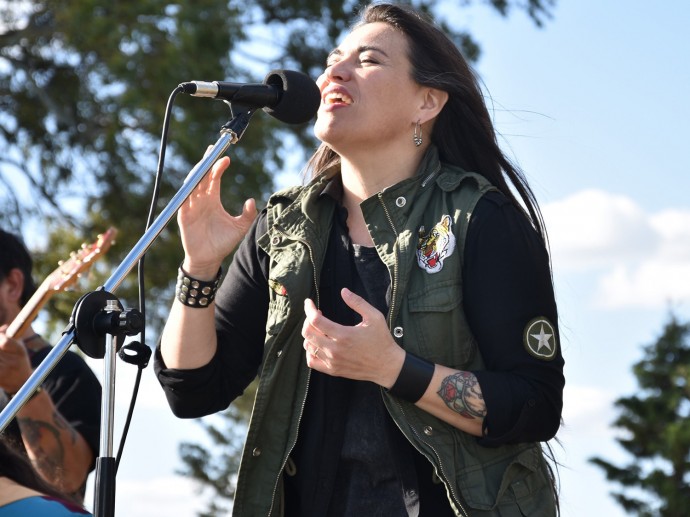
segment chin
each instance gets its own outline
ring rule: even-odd
[[[326,144],[332,147],[336,144],[339,139],[337,136],[337,132],[332,126],[320,125],[318,119],[314,127],[314,134],[317,139]]]

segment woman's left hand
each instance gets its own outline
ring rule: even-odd
[[[383,314],[359,296],[346,289],[342,289],[341,295],[346,304],[363,318],[356,326],[343,326],[323,316],[310,298],[305,301],[305,320],[302,331],[307,363],[309,367],[329,375],[357,380],[370,381],[389,389],[395,382],[404,362],[405,352],[393,339]]]
[[[309,298],[305,302],[306,318],[302,329],[303,345],[306,352],[306,362],[309,367],[329,375],[363,381],[371,381],[389,390],[396,383],[404,362],[406,353],[393,339],[383,314],[360,297],[344,288],[341,295],[346,304],[362,317],[362,322],[354,326],[339,325],[323,315]],[[472,372],[463,372],[435,364],[434,374],[423,396],[415,403],[418,407],[457,428],[474,436],[482,436],[482,426],[486,411],[480,387]],[[455,386],[454,395],[446,399],[440,392],[444,383],[452,382]],[[468,403],[476,404],[471,409]]]

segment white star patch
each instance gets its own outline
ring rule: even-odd
[[[554,328],[548,319],[544,317],[538,317],[529,322],[526,327],[524,333],[524,344],[527,351],[535,357],[544,360],[550,360],[554,358],[556,354],[558,345]]]

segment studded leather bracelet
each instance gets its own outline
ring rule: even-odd
[[[388,391],[390,394],[413,403],[416,403],[423,396],[431,382],[435,369],[435,364],[409,353],[406,353],[405,359],[401,370],[395,383]]]
[[[204,281],[196,279],[187,274],[180,265],[178,272],[176,291],[176,298],[185,306],[197,308],[204,308],[209,306],[214,299],[222,276],[222,266],[219,270],[214,280],[210,281]]]

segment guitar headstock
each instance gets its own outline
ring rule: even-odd
[[[61,291],[75,283],[82,273],[88,270],[95,261],[108,251],[110,247],[115,241],[117,231],[114,227],[110,227],[107,231],[99,235],[96,241],[90,244],[84,243],[78,251],[74,251],[70,254],[70,258],[65,261],[61,261],[58,268],[46,279],[47,289],[54,291]]]

